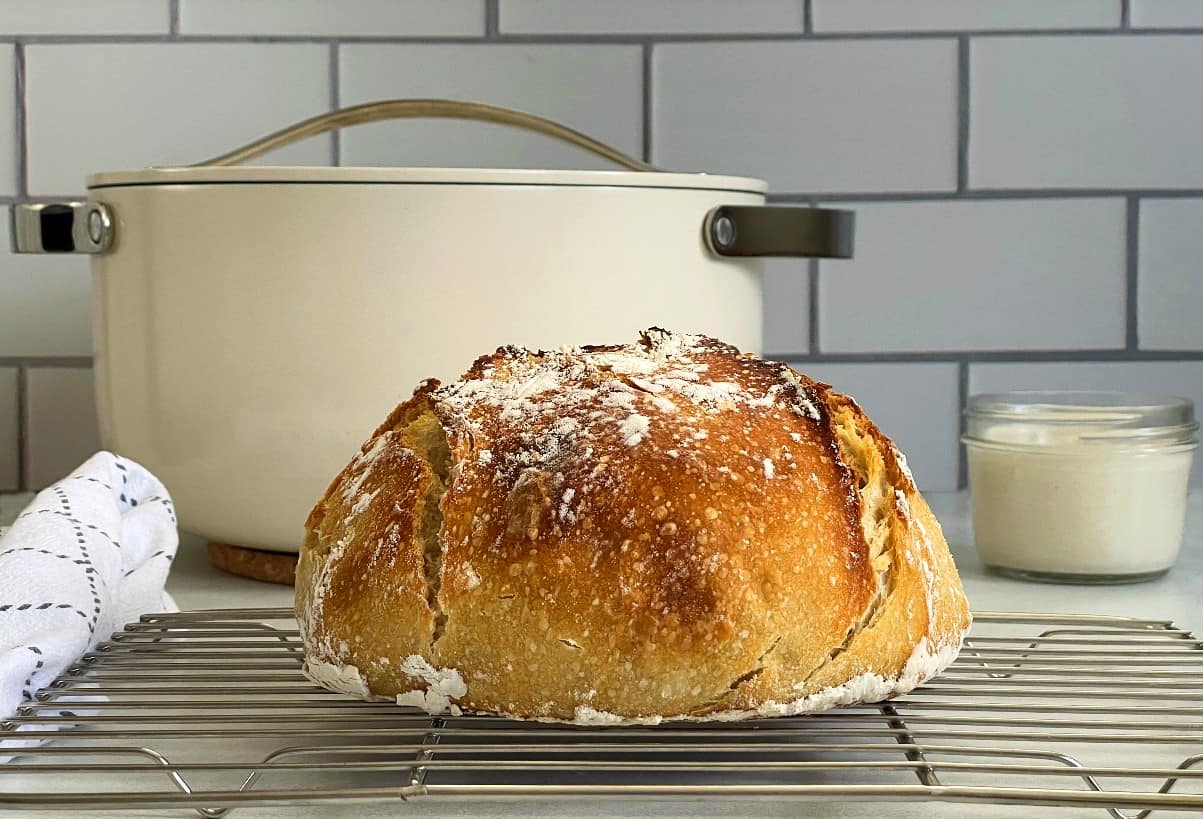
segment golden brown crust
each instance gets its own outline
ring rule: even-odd
[[[743,354],[712,339],[649,331],[637,345],[538,353],[507,347],[478,360],[463,379],[444,388],[427,382],[381,426],[312,511],[298,575],[298,609],[310,663],[358,667],[372,695],[390,696],[429,685],[402,661],[415,654],[436,668],[455,668],[468,688],[457,700],[464,709],[571,719],[580,707],[640,719],[745,710],[796,700],[867,674],[893,681],[916,654],[957,646],[969,622],[964,596],[939,528],[890,442],[850,399],[781,365]]]

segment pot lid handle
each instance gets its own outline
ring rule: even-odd
[[[656,171],[655,167],[564,125],[530,113],[484,103],[443,99],[394,99],[373,102],[343,108],[304,120],[226,153],[199,163],[192,167],[218,167],[236,165],[297,141],[333,130],[354,125],[395,119],[432,118],[471,120],[506,125],[542,134],[571,144],[609,160],[631,171]]]

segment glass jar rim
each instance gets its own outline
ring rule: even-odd
[[[1188,398],[1147,393],[1129,393],[1114,391],[1052,390],[1034,390],[979,394],[969,397],[965,411],[967,425],[965,442],[1002,443],[1008,439],[993,434],[1004,428],[1043,428],[1054,434],[1061,446],[1069,439],[1072,443],[1150,446],[1196,446],[1199,425],[1194,416],[1194,402]],[[1050,442],[1024,444],[1038,448],[1049,448]]]

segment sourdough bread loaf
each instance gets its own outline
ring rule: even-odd
[[[309,517],[297,575],[297,612],[306,648],[305,674],[321,685],[363,697],[393,699],[437,713],[466,711],[594,723],[655,723],[665,719],[728,719],[802,713],[902,694],[950,664],[971,621],[960,582],[938,523],[917,490],[900,453],[851,399],[792,370],[708,338],[650,329],[636,344],[536,352],[508,346],[478,360],[461,380],[444,386],[429,380],[391,414],[330,486]]]

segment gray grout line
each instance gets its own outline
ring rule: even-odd
[[[329,90],[330,98],[330,110],[336,110],[341,107],[340,96],[340,50],[338,41],[332,41],[330,45],[329,62],[330,86]],[[336,167],[341,165],[341,132],[338,128],[330,132],[331,144],[331,164]]]
[[[0,356],[0,367],[35,368],[43,367],[48,368],[54,367],[63,368],[91,368],[94,360],[89,356]]]
[[[808,346],[811,354],[816,355],[820,353],[819,326],[820,322],[819,303],[819,289],[820,285],[819,272],[819,260],[815,258],[810,258],[807,265],[808,307]]]
[[[813,0],[803,0],[803,32],[808,35],[813,34],[814,30],[813,21]]]
[[[642,144],[642,160],[647,163],[652,164],[652,70],[652,43],[645,43],[642,47],[641,55],[642,87],[642,130],[641,134]]]
[[[1128,197],[1126,206],[1125,288],[1126,292],[1125,313],[1125,328],[1126,346],[1129,351],[1136,351],[1139,345],[1138,326],[1138,304],[1139,292],[1138,281],[1140,200],[1136,197]]]
[[[18,473],[17,480],[17,491],[25,491],[28,484],[27,476],[29,459],[28,423],[29,419],[28,404],[28,389],[26,369],[22,367],[17,369],[17,385],[16,389],[17,407],[17,427],[18,435],[16,456]]]
[[[1127,31],[1131,30],[1131,4],[1130,0],[1121,0],[1121,11],[1120,30]]]
[[[499,29],[499,0],[485,0],[485,38],[491,40],[496,39],[500,36]]]
[[[811,363],[944,363],[1060,363],[1093,362],[1097,363],[1186,362],[1203,361],[1203,350],[1178,350],[1170,351],[1136,350],[1118,350],[1047,350],[927,351],[845,353],[832,352],[806,353],[775,351],[765,354],[774,359]]]
[[[344,44],[473,44],[497,41],[524,44],[641,44],[651,39],[660,42],[771,42],[905,40],[951,40],[959,37],[998,38],[1067,36],[1117,36],[1119,30],[1111,28],[1063,29],[938,30],[932,31],[753,33],[695,33],[683,34],[661,33],[617,34],[504,34],[497,32],[480,36],[383,36],[349,35],[337,38]],[[46,35],[0,36],[0,42],[14,42],[19,39],[33,44],[150,43],[180,42],[201,43],[327,43],[331,38],[325,35],[165,35],[86,35]],[[1203,35],[1203,26],[1176,28],[1141,28],[1122,32],[1124,37],[1148,37],[1190,35]]]
[[[960,441],[966,430],[965,411],[969,395],[969,361],[963,360],[958,363],[958,437],[957,444],[958,458],[957,487],[962,490],[968,487],[968,473],[967,454],[964,446]]]
[[[811,355],[821,355],[821,343],[820,339],[821,321],[820,303],[821,291],[821,281],[820,276],[821,264],[819,258],[810,258],[807,265],[808,307],[809,324],[808,329],[808,346]],[[815,207],[818,203],[811,198],[804,202],[807,207]]]
[[[957,94],[957,192],[964,192],[968,190],[969,178],[969,145],[970,133],[969,129],[970,81],[970,40],[966,35],[958,38],[957,53],[957,75],[958,79]]]
[[[169,35],[174,38],[179,36],[180,32],[180,0],[170,0],[169,5]]]
[[[23,199],[29,197],[28,174],[28,158],[27,97],[25,48],[23,43],[19,42],[14,46],[15,64],[15,108],[17,183],[18,198]]]
[[[815,202],[824,203],[872,201],[901,202],[967,200],[1061,199],[1134,197],[1143,198],[1203,198],[1203,189],[1196,188],[1170,189],[1125,189],[1105,188],[1053,189],[984,189],[960,191],[947,190],[943,191],[919,192],[914,191],[894,192],[799,193],[779,192],[768,194],[768,201],[779,203]]]

